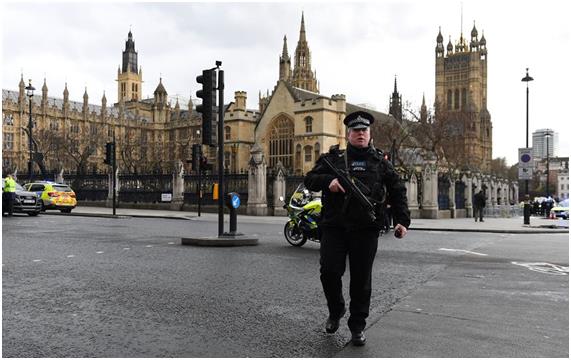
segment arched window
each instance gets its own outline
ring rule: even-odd
[[[467,104],[467,92],[466,88],[463,88],[462,91],[462,99],[461,104],[462,102],[462,108],[465,109]]]
[[[307,133],[311,133],[312,131],[312,125],[313,119],[309,116],[305,118],[305,132]]]
[[[288,117],[283,116],[276,119],[272,124],[269,131],[269,157],[270,167],[274,167],[280,160],[286,169],[291,169],[293,165],[293,148],[294,126],[293,122]]]
[[[452,109],[452,91],[450,90],[448,90],[447,95],[447,109],[450,110]]]
[[[304,147],[304,161],[307,162],[311,162],[312,160],[312,147],[308,145]]]
[[[231,140],[231,127],[229,126],[225,126],[224,131],[225,136],[225,140]]]
[[[457,88],[454,93],[454,109],[458,109],[460,104],[460,100],[459,91]]]
[[[321,154],[320,150],[320,146],[319,143],[315,143],[314,148],[315,157],[315,161],[317,161],[317,160]]]

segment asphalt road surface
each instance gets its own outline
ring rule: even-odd
[[[239,231],[260,236],[259,246],[223,248],[181,246],[181,237],[217,235],[217,222],[127,218],[115,219],[40,215],[36,218],[17,216],[2,220],[2,311],[3,315],[2,352],[3,357],[284,357],[385,356],[389,357],[452,356],[568,356],[568,272],[568,239],[567,235],[528,235],[421,232],[411,231],[405,240],[398,240],[391,236],[382,236],[376,260],[367,347],[359,349],[347,345],[350,334],[344,322],[336,335],[326,335],[323,328],[327,313],[319,279],[319,244],[308,243],[300,249],[286,244],[280,223],[239,224]],[[445,340],[447,332],[461,335],[465,342],[450,343]],[[490,328],[480,318],[495,318],[501,326]],[[538,260],[551,264],[538,269],[528,264]],[[515,288],[514,282],[527,288]]]

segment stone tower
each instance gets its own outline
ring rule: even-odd
[[[394,88],[394,90],[392,94],[390,99],[389,110],[389,114],[393,116],[396,120],[401,121],[402,121],[402,97],[399,93],[397,89],[397,80],[395,75]]]
[[[133,36],[131,31],[129,31],[127,40],[125,44],[125,49],[122,54],[122,65],[118,70],[118,102],[140,101],[142,92],[142,70],[138,68],[137,59],[138,55],[135,49],[135,44],[133,40]]]
[[[303,12],[302,14],[300,35],[295,52],[295,64],[292,76],[291,83],[293,86],[313,92],[319,93],[318,85],[315,72],[311,70],[311,55],[306,38],[305,25]],[[286,46],[285,41],[283,46]]]
[[[435,51],[435,122],[446,120],[455,146],[455,152],[460,152],[459,156],[463,159],[463,164],[489,172],[492,158],[492,129],[491,118],[487,108],[487,52],[486,41],[483,35],[478,41],[478,32],[474,23],[469,44],[462,34],[454,47],[450,38],[445,54],[441,30],[439,29]]]

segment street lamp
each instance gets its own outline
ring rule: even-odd
[[[551,135],[552,134],[547,133],[543,136],[546,138],[547,144],[547,169],[546,188],[546,198],[549,198],[549,156],[549,139]]]
[[[32,175],[33,153],[33,136],[32,131],[33,127],[32,116],[32,101],[33,93],[35,89],[31,83],[31,79],[29,79],[29,84],[26,88],[26,94],[29,98],[29,118],[28,125],[29,147],[29,153],[28,170],[28,174],[29,182],[32,182]]]
[[[529,92],[529,82],[535,80],[531,77],[530,77],[528,72],[529,68],[526,68],[526,76],[520,80],[523,82],[526,82],[526,148],[530,147],[529,146]],[[528,194],[528,180],[525,180],[525,193]]]
[[[523,82],[526,82],[526,142],[525,140],[527,150],[529,147],[529,82],[535,80],[531,77],[530,77],[528,72],[529,68],[526,68],[526,76],[520,80]],[[530,220],[531,206],[529,202],[529,181],[527,178],[525,181],[525,198],[526,200],[524,204],[524,224],[529,226]]]

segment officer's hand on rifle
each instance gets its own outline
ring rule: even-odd
[[[407,230],[403,225],[399,224],[397,224],[394,229],[394,236],[398,238],[403,238],[405,235],[406,237]]]
[[[338,192],[342,192],[345,193],[345,190],[341,185],[338,179],[336,178],[334,179],[333,179],[329,185],[329,190],[334,193]]]

